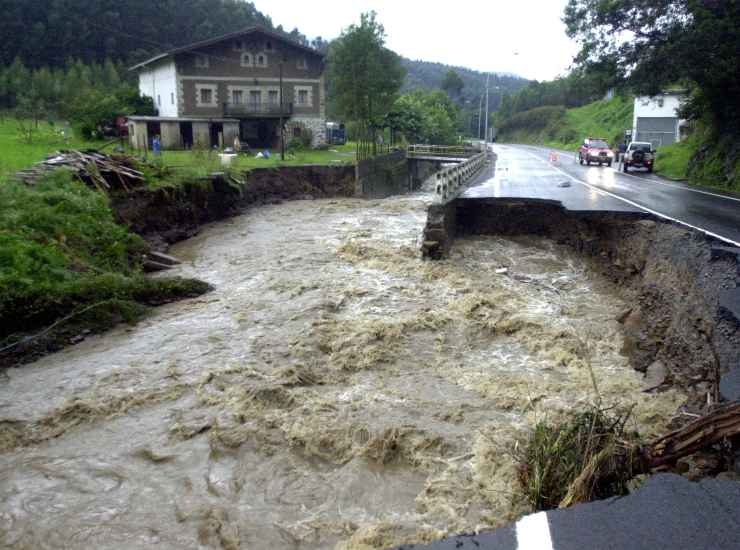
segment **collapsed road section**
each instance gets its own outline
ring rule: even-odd
[[[569,211],[556,202],[536,199],[459,199],[450,203],[431,206],[426,235],[433,234],[437,241],[444,239],[440,249],[449,250],[453,238],[465,235],[495,235],[499,236],[538,235],[569,246],[587,258],[593,266],[620,285],[630,305],[620,318],[625,334],[625,352],[637,370],[665,370],[666,382],[674,382],[711,398],[717,395],[719,375],[733,373],[740,363],[740,313],[738,306],[740,271],[740,250],[685,227],[639,212]]]
[[[547,171],[540,160],[523,175],[522,160],[505,153],[502,163],[483,176],[464,195],[430,206],[421,254],[436,261],[454,256],[457,242],[484,235],[511,238],[545,237],[576,252],[591,268],[612,280],[629,306],[619,317],[624,344],[621,350],[636,370],[645,373],[645,392],[659,392],[680,389],[688,397],[673,425],[685,426],[660,440],[656,446],[676,455],[657,462],[692,479],[718,474],[702,468],[706,460],[726,461],[719,478],[693,485],[680,476],[657,475],[628,497],[552,512],[541,512],[495,532],[447,538],[422,548],[484,548],[490,550],[542,548],[561,550],[573,548],[733,548],[737,547],[737,516],[731,512],[740,502],[740,461],[737,412],[740,387],[740,251],[735,242],[681,220],[668,217],[599,187],[599,183],[618,191],[619,185],[609,173],[588,173],[589,184],[556,167]],[[588,466],[573,481],[568,494],[584,479],[599,479]],[[676,530],[676,521],[693,526],[683,533]],[[678,460],[703,449],[707,450],[686,462]],[[692,198],[691,190],[675,188],[681,196]],[[650,458],[649,450],[642,450],[640,460]],[[681,438],[665,447],[663,440]],[[683,207],[693,213],[690,202]]]

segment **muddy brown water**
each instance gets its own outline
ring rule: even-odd
[[[448,533],[500,526],[528,510],[517,491],[515,450],[538,420],[557,417],[594,401],[595,394],[587,363],[591,363],[603,403],[637,404],[633,421],[644,434],[658,433],[683,399],[677,393],[640,394],[641,380],[619,352],[622,342],[615,318],[627,307],[612,286],[590,274],[582,260],[542,238],[468,238],[457,241],[449,261],[432,263],[419,260],[419,240],[426,216],[427,197],[419,195],[378,201],[342,200],[300,201],[265,207],[211,227],[171,251],[187,261],[178,272],[212,282],[217,290],[205,297],[163,307],[137,326],[120,328],[23,368],[6,371],[0,385],[0,544],[15,548],[184,548],[367,549],[435,539]]]

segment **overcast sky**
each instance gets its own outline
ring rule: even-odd
[[[577,45],[566,37],[565,28],[560,19],[567,0],[470,0],[464,1],[414,0],[254,0],[256,7],[271,18],[275,25],[281,24],[289,31],[296,27],[310,38],[321,36],[325,39],[337,37],[342,29],[359,20],[359,13],[375,9],[386,30],[388,47],[406,57],[463,66],[482,71],[512,72],[530,79],[549,80],[566,71],[578,49]]]

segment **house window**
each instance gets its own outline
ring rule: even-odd
[[[261,67],[267,67],[267,57],[263,54],[261,54],[257,56],[256,62],[256,66]]]
[[[269,91],[268,92],[268,100],[269,104],[273,106],[278,104],[279,102],[279,92],[276,90],[271,90]]]
[[[252,56],[250,53],[243,53],[241,57],[241,66],[244,67],[252,67],[253,63]]]
[[[173,93],[171,93],[171,104],[174,105],[175,103],[175,94]]]
[[[235,104],[241,104],[243,101],[243,91],[239,90],[233,90],[232,93],[232,103]]]
[[[245,45],[244,41],[240,40],[237,40],[234,44],[234,50],[237,51],[242,51],[245,49]]]
[[[161,96],[159,95],[157,95],[157,105],[160,106],[161,106],[162,102],[161,101]]]
[[[313,107],[313,90],[311,86],[296,86],[294,93],[294,100],[298,106],[303,107]]]
[[[664,105],[664,100],[665,99],[661,98],[657,100],[658,106],[658,107],[662,108]]]
[[[195,56],[195,64],[196,68],[208,68],[209,66],[209,58],[207,55],[199,54]]]
[[[254,106],[258,106],[261,102],[261,91],[257,90],[251,90],[249,93],[249,99],[250,105]]]
[[[308,68],[307,58],[303,57],[302,58],[298,58],[297,63],[297,68],[303,70],[309,69]]]
[[[301,127],[297,126],[296,125],[293,129],[293,137],[300,137],[301,135]]]
[[[273,51],[273,46],[271,41],[267,41],[265,44],[265,50],[270,52]]]
[[[210,107],[215,105],[218,101],[217,94],[217,85],[196,84],[196,106],[201,107]]]

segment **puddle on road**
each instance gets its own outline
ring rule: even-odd
[[[368,549],[432,540],[449,533],[502,525],[527,510],[518,498],[512,450],[539,418],[553,418],[593,401],[594,395],[585,357],[590,356],[604,403],[638,403],[634,416],[644,434],[659,432],[680,401],[678,394],[641,395],[639,377],[619,353],[622,342],[615,319],[626,307],[608,284],[589,275],[581,260],[543,238],[468,238],[457,241],[450,261],[421,262],[418,242],[426,216],[426,198],[415,196],[378,201],[334,200],[295,202],[265,207],[213,226],[172,251],[188,261],[179,272],[212,282],[218,290],[195,300],[166,306],[134,328],[121,328],[9,373],[0,390],[0,542],[15,548],[185,548]]]

